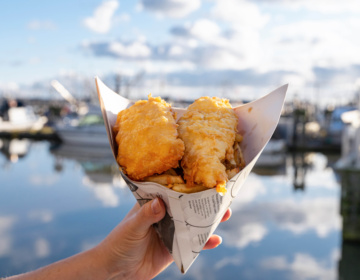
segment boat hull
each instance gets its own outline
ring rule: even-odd
[[[109,146],[109,141],[107,135],[106,130],[104,126],[100,126],[78,127],[72,127],[57,127],[56,130],[57,133],[62,142],[73,144],[91,146]]]

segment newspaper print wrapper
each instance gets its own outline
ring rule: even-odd
[[[239,119],[237,131],[243,135],[241,146],[246,166],[226,184],[227,193],[223,196],[216,192],[215,188],[200,192],[187,194],[176,192],[161,185],[150,182],[138,182],[130,180],[125,174],[121,174],[140,206],[156,197],[162,198],[166,205],[167,212],[163,220],[154,225],[160,237],[173,257],[176,264],[182,273],[186,273],[203,248],[208,239],[219,225],[221,219],[240,189],[267,143],[270,139],[278,123],[282,109],[287,89],[287,84],[255,101],[233,108]],[[107,87],[97,76],[95,79],[101,108],[111,148],[116,161],[117,147],[113,133],[112,128],[116,122],[118,112],[132,105],[133,102],[117,94]],[[186,109],[173,108],[179,118]]]

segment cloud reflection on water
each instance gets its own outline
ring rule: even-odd
[[[327,167],[326,157],[321,155],[314,155],[313,158],[311,171],[306,182],[307,193],[302,193],[295,195],[288,187],[284,188],[291,181],[292,167],[287,167],[287,174],[285,178],[281,176],[266,177],[266,176],[261,177],[251,174],[231,206],[233,213],[231,222],[224,224],[219,230],[219,234],[223,236],[225,245],[230,247],[235,245],[241,248],[246,246],[254,242],[259,242],[266,237],[266,233],[271,230],[270,227],[274,227],[278,230],[288,231],[295,235],[301,235],[309,232],[313,232],[320,238],[325,238],[332,232],[339,232],[341,229],[341,220],[339,214],[339,186],[334,180],[334,172]]]
[[[51,252],[50,247],[50,242],[46,239],[42,237],[40,237],[35,240],[34,249],[34,255],[38,258],[44,258],[49,256]]]
[[[16,218],[12,216],[0,216],[0,257],[5,256],[10,253],[12,245],[13,239],[12,235],[11,234],[11,229],[14,224],[16,220]]]
[[[262,269],[283,271],[284,273],[289,274],[289,279],[301,280],[312,279],[323,280],[327,280],[336,279],[337,274],[336,267],[332,265],[333,261],[331,257],[325,260],[318,260],[311,256],[307,254],[298,253],[290,260],[283,256],[276,256],[265,259],[260,262]]]
[[[233,216],[229,221],[221,224],[215,233],[223,236],[223,245],[212,251],[203,251],[186,275],[181,275],[176,266],[172,266],[161,274],[157,279],[258,279],[335,279],[339,253],[339,243],[341,231],[341,221],[339,211],[339,201],[340,189],[333,172],[328,166],[326,155],[314,154],[305,174],[305,189],[297,192],[292,188],[294,169],[289,159],[285,175],[261,176],[252,172],[232,204]],[[101,162],[87,158],[68,158],[64,154],[46,151],[47,145],[41,142],[25,157],[12,166],[10,171],[0,169],[4,184],[0,190],[0,198],[5,197],[4,204],[0,205],[0,270],[6,266],[14,272],[24,271],[92,247],[100,241],[121,219],[131,207],[135,201],[119,174],[113,159]],[[43,174],[44,178],[38,179],[30,181],[34,174]],[[27,165],[32,165],[31,171],[21,173]],[[39,188],[33,181],[52,188]],[[28,199],[20,199],[19,192]],[[27,179],[18,179],[20,173]],[[38,165],[31,164],[36,159]],[[63,157],[58,161],[54,159]]]

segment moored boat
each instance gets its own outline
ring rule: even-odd
[[[79,119],[75,119],[68,123],[62,123],[55,126],[55,130],[62,142],[69,144],[73,144],[89,146],[109,146],[109,142],[103,120],[101,115],[94,114],[90,114],[84,116]]]
[[[44,116],[37,116],[34,112],[31,107],[25,106],[27,107],[12,107],[7,110],[7,119],[0,117],[0,133],[19,133],[32,131],[38,131],[42,129],[47,122],[47,118]]]

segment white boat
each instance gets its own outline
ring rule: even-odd
[[[61,123],[55,126],[56,133],[64,144],[78,145],[74,149],[78,149],[82,146],[87,147],[87,146],[98,147],[108,147],[110,151],[109,141],[99,105],[96,105],[80,102],[59,82],[55,80],[50,83],[58,93],[67,101],[76,108],[78,118],[73,119],[69,119],[65,117]]]
[[[109,146],[109,142],[103,119],[101,115],[95,114],[89,114],[77,119],[72,120],[68,123],[62,123],[55,126],[55,130],[62,142],[69,144],[89,146]]]
[[[341,119],[344,124],[346,124],[342,132],[341,143],[341,157],[335,164],[334,168],[338,171],[346,171],[344,170],[352,171],[356,171],[360,170],[360,110],[354,110],[346,112],[341,115]]]
[[[37,131],[41,130],[44,126],[48,119],[43,116],[37,116],[34,112],[31,107],[25,106],[27,107],[15,107],[9,108],[7,112],[8,120],[3,120],[0,116],[0,132],[4,133],[15,133],[24,132]]]

